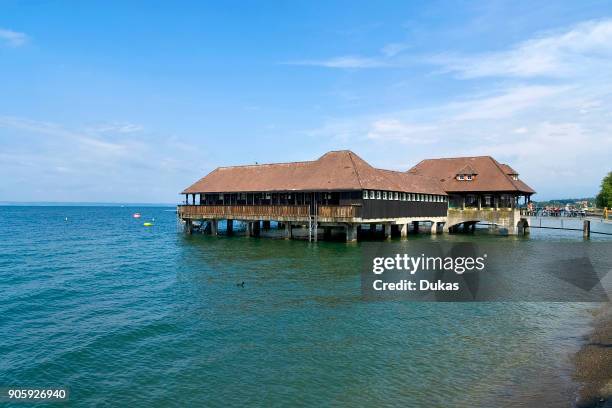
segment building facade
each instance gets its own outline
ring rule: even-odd
[[[489,156],[476,156],[453,158],[427,159],[422,161],[408,171],[410,174],[431,177],[439,180],[448,195],[448,215],[445,229],[451,231],[458,226],[474,228],[476,223],[484,221],[507,229],[509,234],[517,234],[525,231],[528,226],[528,218],[522,217],[519,210],[521,205],[526,205],[535,191],[520,179],[518,172],[506,164],[501,163]]]
[[[388,237],[394,234],[406,236],[410,228],[417,230],[424,223],[433,234],[442,229],[453,232],[459,226],[471,228],[478,222],[485,221],[502,227],[512,234],[524,232],[529,222],[519,217],[519,197],[528,202],[534,191],[519,179],[516,171],[488,156],[425,160],[406,172],[401,172],[374,168],[354,153],[346,150],[328,152],[315,161],[223,167],[219,167],[184,190],[184,204],[178,207],[178,214],[189,233],[195,228],[214,234],[218,234],[218,220],[226,221],[226,233],[231,234],[236,220],[246,224],[248,235],[258,235],[275,220],[283,231],[284,237],[307,236],[309,240],[317,240],[321,234],[326,237],[339,232],[345,236],[347,241],[353,241],[366,230],[371,235],[380,230],[383,236]]]
[[[387,237],[395,231],[402,236],[407,233],[409,223],[428,221],[437,227],[447,214],[447,195],[439,182],[430,177],[374,168],[351,151],[332,151],[313,161],[225,167],[218,168],[183,191],[186,200],[178,209],[180,218],[185,221],[189,231],[194,222],[205,223],[212,233],[216,233],[218,220],[227,220],[233,226],[234,220],[247,222],[252,233],[256,234],[269,221],[278,221],[287,230],[286,235],[292,237],[294,228],[308,229],[308,238],[316,240],[321,232],[328,235],[335,230],[342,230],[349,241],[355,241],[362,226],[367,225],[369,229],[380,228]]]

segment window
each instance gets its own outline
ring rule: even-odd
[[[385,200],[387,199],[387,192],[385,191],[383,192],[382,193],[382,199]]]
[[[472,175],[466,175],[466,180],[471,181],[472,179]]]
[[[375,191],[370,190],[369,193],[369,197],[370,199],[374,199],[375,197]]]
[[[406,201],[406,193],[402,193],[401,199],[402,201]]]
[[[457,180],[464,180],[464,176],[462,175],[457,175]]]
[[[394,200],[398,200],[399,198],[398,197],[398,193],[396,192],[394,192]]]
[[[381,191],[376,191],[376,197],[377,199],[381,199]]]
[[[363,193],[363,199],[368,199],[369,195],[367,190],[364,190]]]
[[[518,175],[514,174],[513,173],[512,178],[513,180],[517,181],[518,179]]]

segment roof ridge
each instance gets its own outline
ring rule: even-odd
[[[347,153],[352,164],[353,168],[353,170],[357,179],[358,183],[362,190],[364,188],[358,171],[357,172],[357,167],[354,161],[352,156],[353,152],[352,153],[349,149],[347,152]]]
[[[305,161],[283,162],[264,163],[250,164],[241,165],[225,166],[219,166],[215,169],[227,169],[238,168],[253,167],[264,166],[285,165],[302,164],[313,163],[317,161],[315,160],[303,160]]]
[[[464,156],[448,157],[430,158],[421,160],[418,164],[413,167],[415,167],[422,163],[427,161],[440,160],[453,160],[462,159],[483,158],[491,158],[492,160],[492,156],[488,155],[479,155],[475,156]]]
[[[511,184],[515,189],[520,190],[520,187],[515,184],[513,179],[508,175],[506,173],[501,167],[499,162],[495,159],[493,157],[489,156],[495,165],[504,176]]]

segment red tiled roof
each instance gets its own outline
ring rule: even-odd
[[[457,174],[460,175],[476,175],[478,174],[474,168],[468,163],[459,170],[458,170]]]
[[[518,172],[513,169],[513,168],[506,164],[500,164],[500,166],[505,173],[505,174],[512,175],[518,175]]]
[[[496,191],[505,192],[536,193],[533,189],[520,180],[514,180],[508,174],[517,174],[510,166],[501,164],[493,158],[489,156],[479,156],[477,157],[467,157],[432,159],[427,159],[422,161],[408,171],[411,174],[433,177],[440,181],[443,185],[447,193],[456,192],[491,192]],[[467,174],[462,171],[467,166],[471,166],[475,171],[477,175],[470,181],[456,179],[456,174]]]
[[[346,150],[328,152],[315,161],[250,165],[227,167],[219,167],[183,191],[182,194],[200,193],[261,192],[284,191],[342,191],[367,189],[445,195],[444,189],[438,181],[430,177],[374,168],[353,152]]]

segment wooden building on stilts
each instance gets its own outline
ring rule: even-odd
[[[419,223],[426,223],[432,233],[436,233],[447,218],[448,197],[440,181],[428,176],[374,168],[350,150],[328,152],[315,161],[219,167],[184,190],[184,204],[178,206],[178,216],[184,223],[186,231],[191,233],[196,225],[203,231],[216,235],[219,229],[219,221],[226,221],[226,232],[231,235],[235,220],[247,224],[248,235],[256,236],[274,220],[285,238],[302,237],[312,240],[341,235],[348,241],[356,241],[360,233],[379,231],[379,235],[389,237],[393,234],[406,236],[410,225],[418,229]]]

